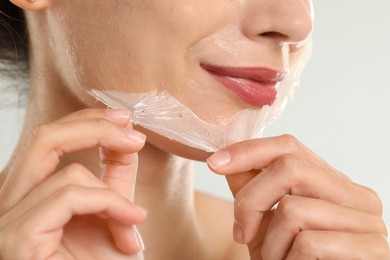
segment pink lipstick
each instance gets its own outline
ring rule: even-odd
[[[277,92],[276,87],[277,83],[283,80],[286,74],[285,70],[278,71],[263,67],[224,67],[206,64],[201,64],[202,68],[204,69],[220,83],[235,94],[244,101],[250,105],[257,107],[261,107],[267,105],[272,105],[276,98]]]

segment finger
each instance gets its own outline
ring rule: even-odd
[[[51,124],[42,126],[36,130],[35,134],[31,141],[30,145],[15,165],[8,176],[5,183],[0,191],[1,202],[0,211],[4,212],[8,208],[13,205],[28,193],[34,187],[50,175],[56,168],[60,160],[59,158],[64,154],[92,148],[96,146],[123,153],[133,153],[138,151],[144,146],[138,139],[134,139],[134,131],[122,128],[106,119],[91,119],[87,120],[79,120],[58,124]]]
[[[0,228],[7,225],[26,212],[33,208],[44,199],[64,187],[69,185],[90,188],[108,189],[109,186],[95,177],[90,171],[80,164],[75,163],[65,167],[54,175],[50,176],[47,180],[39,185],[23,200],[3,216],[0,224]],[[142,239],[135,227],[127,226],[120,223],[115,220],[108,220],[108,223],[118,248],[124,251],[128,250],[127,240],[129,236],[137,235],[137,244],[143,248],[143,244]],[[146,216],[146,212],[142,207],[137,208],[142,211],[143,211]]]
[[[54,193],[66,186],[76,186],[88,188],[92,188],[109,189],[108,185],[98,179],[87,169],[83,165],[76,163],[68,165],[55,174],[50,176],[36,187],[23,199],[16,205],[2,216],[1,221],[0,228],[7,225],[33,208],[38,204]]]
[[[278,137],[266,138],[250,140],[234,144],[225,148],[209,157],[207,161],[210,169],[219,174],[227,175],[226,176],[233,194],[234,195],[245,185],[253,174],[254,170],[258,172],[266,168],[277,159],[283,156],[292,155],[298,158],[303,158],[321,166],[331,169],[332,173],[342,179],[348,179],[348,178],[336,170],[330,167],[329,165],[303,145],[293,137],[289,135],[284,135]]]
[[[64,123],[73,121],[81,119],[92,119],[105,118],[110,120],[114,122],[119,126],[125,127],[129,124],[131,116],[129,110],[125,109],[105,109],[90,108],[86,109],[83,109],[56,120],[55,123]]]
[[[339,232],[323,231],[302,231],[296,238],[293,245],[285,260],[312,259],[336,260],[361,259],[373,260],[382,259],[390,259],[390,254],[388,241],[383,235],[376,233],[356,234]]]
[[[145,250],[143,239],[136,226],[129,226],[122,224],[117,221],[113,220],[109,220],[109,228],[113,236],[114,241],[117,247],[123,252],[130,255],[134,254],[135,249],[139,250]],[[132,242],[129,245],[129,241],[134,241]]]
[[[250,181],[256,172],[262,171],[279,158],[285,156],[292,155],[296,157],[309,159],[319,165],[323,165],[330,168],[324,161],[314,154],[308,149],[293,137],[289,135],[284,135],[278,137],[266,138],[250,140],[234,144],[225,148],[209,157],[207,161],[211,170],[219,174],[222,174],[226,176],[229,186],[234,196],[238,193],[238,191]],[[337,175],[341,178],[348,179],[336,170],[332,169],[335,175]]]
[[[289,154],[293,154],[304,158],[308,156],[313,157],[313,159],[319,162],[323,161],[315,155],[295,138],[289,135],[283,135],[283,136],[253,139],[234,144],[219,151],[210,156],[207,161],[209,166],[214,172],[225,175],[246,172],[253,170],[261,170],[265,168],[282,155]]]
[[[100,151],[102,174],[101,178],[108,186],[117,191],[123,196],[131,201],[134,201],[134,195],[138,165],[138,153],[124,154],[108,150],[101,148]],[[143,244],[142,239],[139,233],[136,229],[127,227],[115,221],[108,220],[108,224],[109,228],[115,238],[121,238],[137,233],[139,244],[143,249]],[[115,241],[119,248],[123,251],[129,250],[125,239],[120,239]],[[146,139],[146,136],[138,132],[134,131],[134,135],[138,137],[140,142],[144,143]]]
[[[254,237],[256,228],[260,224],[264,212],[268,211],[287,194],[324,200],[342,206],[351,208],[381,216],[382,209],[382,205],[377,195],[369,189],[353,183],[343,178],[339,178],[335,175],[328,173],[329,169],[317,164],[312,164],[306,161],[291,155],[285,155],[277,160],[246,184],[235,196],[235,219],[238,224],[245,234],[244,241],[250,241]]]
[[[59,244],[62,237],[63,228],[71,219],[75,215],[102,214],[107,218],[113,219],[124,225],[129,226],[142,223],[145,217],[144,212],[121,195],[109,189],[84,188],[76,186],[66,186],[49,197],[10,225],[9,225],[2,230],[2,248],[6,248],[7,250],[21,248],[30,248],[32,243],[39,249],[38,243],[44,245],[48,245]],[[128,249],[125,253],[133,254],[142,249],[138,245],[136,235],[128,237],[126,242]],[[45,259],[55,252],[47,252],[47,247],[43,247],[47,256],[41,257]],[[39,252],[33,252],[40,256]],[[51,249],[55,250],[56,246]]]
[[[225,175],[228,185],[234,197],[237,195],[237,194],[241,189],[243,187],[263,171],[255,170],[251,170],[251,171],[239,173],[235,174]]]
[[[104,148],[100,148],[101,170],[102,168],[101,178],[107,185],[117,191],[125,197],[133,201],[134,197],[134,192],[138,167],[138,154],[134,152],[135,153],[123,153],[111,150]],[[128,128],[127,131],[130,136],[131,133],[133,140],[137,139],[137,143],[140,145],[137,149],[141,149],[145,143],[146,137],[144,134]]]
[[[136,178],[138,166],[138,156],[136,153],[130,154],[123,154],[111,151],[100,149],[101,159],[101,167],[102,169],[101,180],[105,183],[110,187],[117,191],[125,197],[132,201],[133,201]],[[123,164],[117,164],[120,160]]]
[[[259,206],[257,202],[260,197],[263,205],[262,211],[268,210],[284,196],[287,194],[311,197],[325,200],[348,207],[354,208],[374,214],[382,215],[382,206],[376,193],[370,189],[354,183],[344,178],[340,178],[328,168],[293,155],[284,155],[276,160],[267,168],[257,175],[236,193],[236,197],[245,196],[244,194],[249,192],[256,193],[251,195],[253,203]]]
[[[295,238],[300,232],[307,230],[322,230],[346,232],[361,234],[368,233],[379,233],[386,237],[388,231],[385,223],[380,217],[360,211],[349,208],[342,207],[325,201],[295,196],[286,196],[280,201],[265,235],[262,248],[262,255],[264,259],[284,259],[292,245]]]

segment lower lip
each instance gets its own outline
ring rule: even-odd
[[[235,94],[245,102],[252,106],[257,107],[262,107],[268,105],[272,105],[276,98],[277,92],[276,87],[276,83],[260,82],[248,79],[234,78],[227,76],[222,75],[212,71],[206,70],[208,72],[219,82],[225,87],[231,91]]]

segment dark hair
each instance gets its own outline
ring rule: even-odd
[[[5,61],[16,63],[25,62],[27,58],[27,51],[28,47],[27,40],[27,36],[25,19],[22,10],[17,7],[8,0],[2,0],[0,3],[0,60]]]
[[[0,105],[0,109],[16,103],[23,105],[25,101],[27,90],[28,60],[28,39],[25,19],[23,11],[8,0],[0,0]]]

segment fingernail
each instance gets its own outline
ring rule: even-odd
[[[221,152],[217,152],[212,155],[207,159],[207,163],[209,164],[211,168],[215,169],[219,169],[224,167],[228,165],[231,161],[231,155],[229,152],[225,151],[219,151]]]
[[[137,228],[134,225],[133,230],[135,238],[138,248],[142,249],[144,252],[145,248],[144,243],[140,234]]]
[[[234,220],[233,234],[234,238],[237,243],[244,243],[244,233],[243,229],[239,223],[235,221]]]
[[[133,142],[141,143],[143,144],[146,140],[146,136],[143,134],[139,132],[129,128],[125,128],[126,133],[130,140],[135,141]]]
[[[109,109],[108,108],[107,113],[108,118],[114,121],[124,121],[129,119],[130,115],[130,111],[126,109]]]

